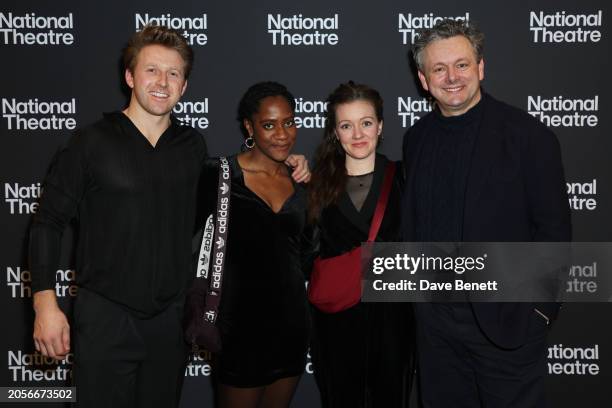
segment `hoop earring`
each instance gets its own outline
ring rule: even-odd
[[[251,136],[249,136],[249,137],[245,139],[244,144],[246,148],[251,149],[255,146],[255,142],[253,137]]]

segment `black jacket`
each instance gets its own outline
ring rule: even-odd
[[[554,134],[542,124],[525,112],[497,100],[483,93],[483,110],[481,124],[476,138],[469,171],[464,206],[462,242],[565,242],[571,240],[571,221],[559,144]],[[525,341],[530,313],[533,313],[534,304],[522,303],[474,303],[473,307],[477,320],[488,337],[501,347],[518,347]],[[404,241],[415,241],[414,175],[423,140],[434,120],[434,113],[430,113],[417,122],[405,136],[403,144],[403,156],[406,180],[402,198],[402,233]],[[559,306],[551,304],[537,305],[548,314],[555,317]]]
[[[381,189],[388,160],[385,156],[377,154],[373,179],[371,188],[360,212],[354,207],[347,192],[342,193],[338,202],[323,209],[319,223],[319,256],[326,258],[337,256],[347,252],[367,241],[371,222],[378,200],[378,196]],[[386,210],[376,240],[382,242],[388,242],[397,241],[400,236],[400,226],[399,221],[402,171],[398,164],[393,182]]]
[[[362,302],[346,310],[335,313],[325,313],[313,308],[314,333],[311,348],[311,354],[317,383],[324,406],[343,407],[394,407],[407,406],[413,371],[414,323],[411,303],[374,303]],[[337,256],[347,252],[367,241],[371,222],[380,193],[388,160],[384,155],[377,155],[371,188],[360,213],[354,206],[347,192],[342,192],[338,202],[323,209],[318,224],[320,249],[318,254],[323,258]],[[376,242],[387,242],[398,241],[400,234],[400,199],[402,188],[402,169],[397,166],[386,210],[376,238]]]

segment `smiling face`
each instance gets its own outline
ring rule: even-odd
[[[479,102],[481,98],[480,83],[484,78],[484,62],[481,58],[480,63],[476,59],[476,54],[468,39],[462,36],[457,36],[449,38],[437,40],[427,45],[423,51],[423,71],[419,70],[418,75],[423,88],[429,92],[436,101],[443,116],[455,116],[463,114]]]
[[[134,108],[144,113],[155,116],[161,116],[168,115],[185,91],[187,82],[184,76],[184,70],[185,62],[177,51],[160,45],[148,45],[141,49],[137,57],[137,62],[132,71],[126,69],[125,74],[126,83],[133,90],[130,102],[130,109]]]
[[[356,100],[352,102],[340,104],[336,107],[335,113],[336,121],[335,132],[338,139],[347,156],[353,159],[362,160],[370,157],[375,153],[379,135],[381,134],[383,123],[377,117],[374,106],[369,101],[363,100]]]
[[[254,138],[255,144],[253,150],[258,152],[277,162],[284,162],[288,157],[296,139],[296,130],[293,111],[287,100],[282,96],[270,96],[262,99],[259,103],[258,111],[249,119],[244,119],[244,125],[249,135]]]

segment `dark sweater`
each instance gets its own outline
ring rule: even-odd
[[[462,229],[465,192],[472,153],[475,139],[480,125],[482,109],[482,103],[479,103],[461,116],[444,117],[436,110],[434,114],[435,119],[424,141],[422,153],[417,164],[415,183],[416,226],[417,240],[425,242],[454,242],[462,240]]]
[[[138,316],[154,316],[182,294],[191,278],[191,239],[194,229],[196,193],[197,182],[206,153],[205,143],[198,132],[173,120],[171,125],[161,136],[154,148],[123,112],[105,114],[103,119],[77,132],[55,156],[45,181],[39,209],[33,219],[30,236],[30,264],[33,290],[38,291],[53,288],[60,255],[61,235],[72,219],[78,220],[78,243],[76,259],[77,284],[121,305]]]

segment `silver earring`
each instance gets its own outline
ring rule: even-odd
[[[245,139],[244,144],[248,149],[252,149],[255,145],[254,137],[250,136],[249,137]]]

